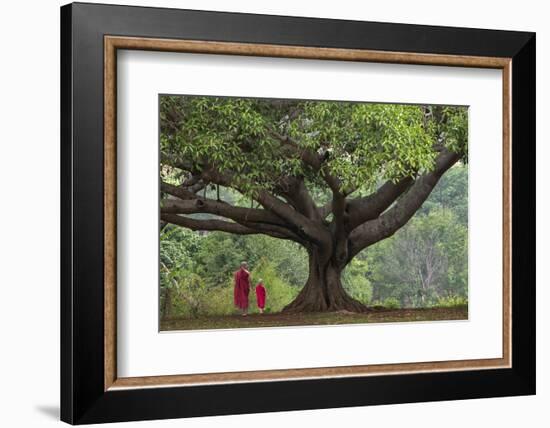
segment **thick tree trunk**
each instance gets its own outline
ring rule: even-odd
[[[347,294],[342,285],[341,278],[342,269],[337,267],[338,266],[334,258],[327,261],[321,259],[316,252],[310,252],[309,257],[309,276],[305,285],[293,302],[292,302],[283,309],[284,312],[312,312],[335,311],[366,312],[369,309],[363,304]]]

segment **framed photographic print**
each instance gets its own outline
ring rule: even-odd
[[[61,8],[62,193],[61,420],[75,424],[535,394],[535,37],[533,33],[75,3]]]

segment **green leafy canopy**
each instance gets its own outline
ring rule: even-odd
[[[167,160],[164,165],[187,163],[187,170],[200,170],[207,164],[223,174],[231,174],[238,190],[246,194],[259,189],[274,189],[285,176],[303,176],[310,185],[321,185],[320,174],[326,172],[338,178],[341,189],[363,193],[370,192],[382,181],[390,180],[395,182],[405,177],[415,177],[433,169],[439,142],[455,153],[461,153],[465,162],[467,155],[467,108],[393,104],[230,98],[195,96],[161,96],[161,152]],[[319,171],[301,160],[305,151],[325,157],[322,167]],[[170,177],[170,171],[163,171],[166,177]]]

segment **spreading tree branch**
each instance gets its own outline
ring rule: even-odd
[[[287,177],[281,185],[277,187],[277,192],[299,212],[308,218],[315,221],[320,221],[321,219],[318,209],[305,184],[303,177]]]
[[[252,195],[252,198],[259,202],[263,207],[279,217],[286,222],[287,222],[294,232],[299,235],[314,242],[321,243],[323,239],[327,239],[326,232],[320,225],[295,209],[294,207],[273,195],[266,190],[259,190]],[[205,181],[233,188],[241,192],[241,190],[235,183],[233,176],[228,173],[221,173],[213,168],[209,168],[202,172],[202,176]],[[181,199],[190,199],[185,192],[181,191]]]
[[[297,233],[302,236],[315,243],[322,244],[325,240],[330,239],[325,229],[318,223],[311,220],[299,212],[290,205],[266,191],[262,190],[256,193],[258,194],[254,197],[264,208],[272,212],[291,224],[297,229]]]
[[[366,247],[386,238],[391,236],[411,218],[427,198],[443,174],[460,159],[460,155],[445,149],[437,157],[434,170],[419,177],[409,189],[390,209],[377,218],[364,223],[351,232],[349,240],[350,250],[348,256],[349,260]]]
[[[195,195],[191,198],[188,197],[189,193],[176,186],[163,182],[162,181],[161,186],[162,191],[181,199],[168,199],[163,201],[161,210],[166,213],[185,214],[206,213],[213,214],[231,219],[237,221],[259,222],[283,226],[286,225],[280,218],[265,210],[241,207],[231,205],[225,202],[206,198]]]
[[[281,239],[294,239],[285,234],[279,233],[269,228],[265,228],[261,225],[257,225],[251,222],[248,226],[234,222],[225,221],[216,219],[207,219],[205,220],[192,218],[170,213],[161,213],[161,221],[188,228],[195,231],[219,231],[242,235],[262,234],[272,236]]]
[[[206,231],[220,231],[242,235],[263,233],[258,231],[236,223],[214,219],[200,220],[175,214],[165,213],[161,213],[161,220],[176,225],[185,227],[195,231],[199,230]]]
[[[267,210],[241,207],[234,206],[222,201],[213,200],[195,195],[192,197],[185,189],[162,182],[161,187],[162,191],[176,197],[182,199],[167,199],[162,201],[161,214],[197,214],[202,213],[211,214],[230,219],[250,229],[254,229],[261,233],[302,242],[299,236],[290,229],[286,223],[277,216]]]
[[[377,217],[390,207],[392,203],[408,189],[414,181],[413,177],[406,177],[395,183],[391,181],[387,181],[375,192],[366,197],[354,199],[348,202],[348,229],[352,230],[364,223]]]

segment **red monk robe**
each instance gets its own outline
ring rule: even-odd
[[[240,268],[234,275],[235,282],[234,291],[234,302],[235,306],[243,310],[248,309],[249,304],[248,299],[250,287],[249,277],[249,273],[245,268]]]
[[[262,310],[264,309],[266,300],[266,290],[262,282],[261,282],[257,284],[255,288],[257,304],[258,308]]]

